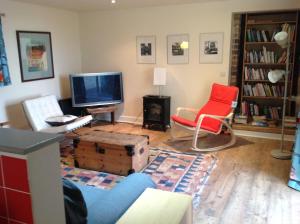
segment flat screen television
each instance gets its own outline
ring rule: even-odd
[[[118,104],[123,102],[123,93],[122,72],[102,72],[100,73],[93,73],[75,74],[71,74],[70,78],[72,97],[72,103],[73,107],[79,107],[96,106],[105,105]]]

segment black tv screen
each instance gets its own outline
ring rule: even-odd
[[[122,74],[121,72],[105,72],[103,73],[90,73],[70,75],[71,86],[72,96],[72,101],[73,107],[81,107],[102,105],[117,104],[123,102]]]

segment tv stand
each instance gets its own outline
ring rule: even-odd
[[[97,124],[99,120],[97,119],[97,115],[105,113],[111,113],[111,124],[115,125],[115,118],[114,114],[116,109],[117,109],[116,105],[113,105],[111,106],[96,107],[86,108],[86,109],[89,114],[92,115],[93,119],[90,124],[91,128],[94,124]]]

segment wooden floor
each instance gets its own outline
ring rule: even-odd
[[[214,170],[209,179],[207,185],[202,194],[201,203],[200,208],[194,211],[194,223],[211,223],[246,224],[251,223],[255,224],[266,223],[275,224],[279,223],[284,224],[300,224],[300,192],[291,189],[287,185],[290,169],[290,161],[279,160],[275,159],[270,156],[270,151],[279,146],[279,141],[245,137],[249,141],[254,143],[231,148],[216,153],[218,160],[217,166]],[[95,129],[136,134],[146,134],[150,136],[150,146],[168,147],[164,144],[170,137],[169,132],[162,132],[143,129],[139,126],[130,124],[117,124],[93,127]],[[82,132],[89,131],[88,128],[84,128],[79,131]]]

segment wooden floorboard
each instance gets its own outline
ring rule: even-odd
[[[220,151],[215,154],[218,159],[217,165],[210,177],[202,193],[200,207],[194,211],[194,223],[208,223],[213,224],[217,223],[232,224],[262,224],[266,223],[285,224],[300,224],[300,192],[293,190],[287,186],[291,162],[290,160],[278,160],[271,157],[270,154],[271,150],[279,146],[280,141],[245,137],[245,139],[252,143]],[[89,132],[94,129],[136,134],[146,134],[150,136],[150,145],[156,147],[164,147],[170,149],[165,143],[170,137],[169,131],[165,132],[147,130],[141,128],[141,126],[129,124],[116,124],[93,127],[93,129],[87,128],[79,129],[79,133]],[[287,145],[291,148],[291,143]]]

